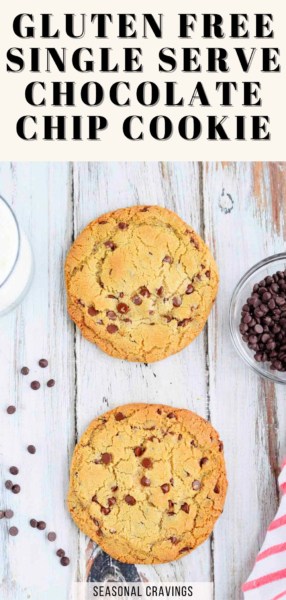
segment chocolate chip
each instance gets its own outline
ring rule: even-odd
[[[27,448],[27,449],[30,454],[34,454],[36,453],[36,449],[34,445],[29,445]]]
[[[162,262],[163,262],[171,264],[173,263],[173,259],[169,256],[168,255],[164,257]]]
[[[70,559],[68,557],[64,556],[63,556],[60,561],[60,564],[63,566],[68,566],[70,563]]]
[[[188,552],[190,552],[191,548],[189,547],[185,547],[183,548],[178,552],[181,554]]]
[[[7,413],[10,415],[14,414],[16,411],[16,407],[11,405],[11,407],[10,405],[7,409]]]
[[[115,243],[111,241],[107,241],[106,243],[105,241],[105,246],[113,251],[118,247],[114,244]]]
[[[189,284],[187,288],[186,293],[188,295],[192,294],[194,291],[194,286],[191,284]]]
[[[195,491],[199,491],[201,488],[201,482],[197,480],[194,480],[192,484],[192,489]]]
[[[32,381],[30,385],[31,388],[36,391],[36,390],[40,389],[41,386],[39,381]]]
[[[169,414],[168,412],[167,418],[172,419],[176,418],[176,417],[175,413],[171,412]]]
[[[106,314],[107,316],[110,320],[116,320],[117,318],[117,316],[115,312],[113,311],[108,310]]]
[[[29,374],[29,368],[24,366],[24,367],[21,368],[21,374],[25,376]]]
[[[107,326],[106,329],[108,333],[113,334],[117,332],[118,331],[118,327],[114,324],[111,324]]]
[[[4,511],[4,515],[6,519],[10,519],[13,518],[14,514],[14,512],[12,510],[8,509]]]
[[[46,527],[46,523],[43,521],[39,521],[37,524],[37,529],[41,531],[45,530]]]
[[[219,441],[219,451],[222,452],[224,448],[224,445],[222,441]]]
[[[170,485],[166,483],[167,484],[163,484],[161,487],[162,492],[165,494],[169,492],[170,490]]]
[[[115,505],[116,503],[117,502],[115,497],[112,497],[108,499],[108,504],[110,507]]]
[[[162,285],[160,288],[156,290],[157,294],[159,297],[163,297],[164,293],[164,289]]]
[[[12,466],[11,468],[10,466],[9,472],[13,475],[18,475],[19,471],[19,470],[16,466]]]
[[[132,301],[134,304],[139,306],[140,305],[141,305],[143,301],[142,300],[140,297],[141,296],[136,295],[132,297]]]
[[[112,461],[112,454],[108,453],[103,453],[101,456],[101,462],[106,465],[109,465]]]
[[[139,291],[139,292],[141,296],[149,298],[151,295],[147,287],[146,286],[142,286]]]
[[[181,510],[188,514],[189,514],[189,505],[186,503],[185,503],[181,506]]]
[[[172,544],[177,545],[179,540],[178,539],[177,537],[173,536],[168,539],[170,540]]]
[[[47,538],[50,542],[54,542],[56,540],[57,536],[55,532],[49,532],[47,536]]]
[[[209,279],[210,279],[211,273],[209,270],[205,272],[206,277]]]
[[[118,225],[118,226],[120,230],[124,230],[128,229],[129,225],[127,223],[121,222]]]
[[[54,379],[50,379],[47,383],[47,387],[51,388],[55,386],[55,381]]]
[[[207,457],[203,457],[200,461],[200,466],[202,467],[207,463],[209,459]]]
[[[160,416],[162,414],[162,410],[161,409],[157,409],[157,412]]]
[[[185,318],[187,319],[183,319],[183,320],[178,322],[178,327],[185,327],[193,320],[190,318]]]
[[[132,506],[136,504],[136,500],[133,496],[129,495],[126,495],[125,497],[125,501],[127,504]]]
[[[126,417],[122,412],[118,412],[117,414],[116,412],[115,419],[115,420],[119,422],[125,419]]]
[[[7,480],[5,483],[5,488],[9,490],[11,490],[13,486],[13,484],[11,480]]]
[[[31,519],[30,522],[30,526],[33,528],[37,528],[38,524],[37,520],[33,519]]]
[[[134,453],[136,457],[141,457],[144,453],[146,450],[145,448],[141,447],[137,446],[139,447],[134,448]]]
[[[172,515],[176,514],[174,512],[174,506],[175,506],[173,501],[169,500],[168,503],[169,510],[168,511],[168,515],[172,516]]]
[[[13,537],[17,536],[19,532],[18,528],[14,526],[9,529],[9,534]]]
[[[111,489],[111,491],[115,493],[117,490],[118,492],[118,486],[116,485],[117,486],[113,486]]]
[[[13,485],[13,486],[11,491],[15,494],[21,493],[20,492],[21,490],[20,485],[17,484]]]
[[[88,314],[92,317],[96,316],[98,315],[100,311],[96,310],[93,306],[90,306],[88,309]]]
[[[119,303],[117,306],[117,311],[121,314],[126,314],[128,313],[130,309],[127,304],[123,303]]]
[[[220,489],[218,484],[217,484],[214,489],[214,493],[219,494],[220,493]]]
[[[110,509],[103,506],[101,508],[101,513],[105,515],[106,516],[111,513]]]
[[[44,359],[40,359],[39,362],[39,366],[42,368],[46,368],[48,365],[48,360]]]
[[[143,467],[147,469],[151,469],[153,467],[153,463],[151,459],[149,458],[144,458],[141,463]]]
[[[58,549],[56,553],[57,556],[61,558],[65,556],[65,551],[62,549]]]
[[[174,297],[173,300],[173,306],[176,307],[180,307],[182,303],[182,299],[179,297]]]
[[[151,480],[148,478],[144,476],[143,476],[140,481],[141,485],[145,487],[149,487],[151,484]]]

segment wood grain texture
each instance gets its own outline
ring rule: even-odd
[[[5,520],[0,521],[1,578],[0,596],[8,600],[69,600],[71,581],[113,577],[126,579],[135,577],[155,581],[215,580],[215,600],[241,600],[241,583],[247,577],[269,521],[278,506],[276,475],[286,450],[285,388],[267,383],[250,372],[238,358],[231,344],[228,328],[228,312],[231,293],[239,277],[259,259],[285,249],[286,219],[286,165],[282,163],[60,163],[1,163],[0,168],[0,192],[13,206],[32,244],[35,258],[35,274],[32,288],[21,306],[0,320],[0,387],[1,397],[0,444],[1,468],[0,509],[11,507],[15,513],[13,523],[21,529],[18,538],[9,538]],[[91,419],[104,411],[129,401],[158,402],[187,407],[210,419],[224,439],[230,486],[225,512],[216,527],[213,537],[191,555],[175,563],[153,567],[124,567],[112,560],[76,530],[65,508],[65,498],[68,482],[68,468],[73,447]],[[148,366],[128,363],[109,357],[83,339],[67,317],[63,279],[63,261],[71,241],[90,220],[105,212],[116,208],[145,203],[162,205],[174,210],[200,233],[210,245],[217,259],[222,277],[218,301],[203,334],[186,350],[162,362]],[[21,468],[17,479],[23,488],[21,494],[15,497],[3,487],[12,463]],[[28,522],[31,517],[47,521],[49,529],[57,531],[59,540],[54,544],[47,542],[44,533],[30,529]],[[60,568],[55,552],[57,547],[63,547],[72,560],[69,569]],[[29,389],[29,382],[38,377],[43,385],[37,393]],[[49,357],[50,365],[46,371],[36,366],[40,357]],[[29,378],[19,377],[19,370],[24,363],[32,369]],[[56,387],[49,391],[44,385],[49,375],[57,379]],[[18,408],[16,415],[8,417],[4,409],[15,402]],[[38,450],[35,456],[28,455],[25,449],[28,443],[34,443]]]

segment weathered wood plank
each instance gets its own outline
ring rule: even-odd
[[[278,453],[276,431],[276,388],[266,383],[250,371],[240,360],[231,344],[228,325],[228,314],[231,295],[235,285],[247,269],[266,256],[283,250],[283,235],[281,230],[282,212],[281,197],[273,197],[277,182],[269,177],[269,168],[249,163],[221,164],[204,164],[204,205],[206,233],[218,261],[221,275],[221,288],[216,308],[209,322],[210,388],[210,406],[212,423],[218,428],[225,443],[229,480],[229,492],[225,512],[217,527],[214,538],[216,596],[219,600],[238,599],[241,595],[240,589],[242,583],[249,573],[268,524],[276,509],[278,500],[275,475],[278,464]]]
[[[31,241],[35,258],[35,273],[31,290],[21,306],[7,316],[1,318],[1,432],[2,482],[8,478],[8,467],[15,463],[19,468],[21,474],[16,478],[22,487],[20,495],[15,496],[0,486],[1,507],[11,507],[16,514],[12,522],[19,527],[19,536],[13,539],[7,535],[8,523],[1,521],[0,532],[3,559],[0,566],[2,585],[1,596],[8,600],[22,600],[27,597],[35,599],[53,593],[55,597],[65,598],[76,562],[77,548],[76,542],[77,534],[67,514],[64,500],[68,479],[68,466],[74,442],[74,386],[73,329],[68,322],[65,314],[62,274],[62,264],[65,251],[71,239],[71,224],[69,166],[65,164],[4,164],[0,165],[0,191],[13,205],[19,219]],[[55,545],[45,540],[45,533],[34,530],[28,525],[31,517],[45,520],[50,530],[55,530],[59,536]],[[54,553],[59,544],[74,558],[70,569],[62,569]],[[10,418],[4,411],[9,403],[18,405],[17,413]],[[29,382],[38,378],[42,384],[41,390],[35,392],[30,389]],[[42,357],[47,357],[51,365],[43,371],[36,363]],[[28,377],[19,376],[19,369],[24,363],[32,369]],[[26,450],[27,444],[33,444],[38,448],[35,456],[29,455]],[[45,384],[50,376],[56,379],[56,388],[48,389]]]
[[[77,415],[78,430],[80,435],[91,419],[109,408],[129,402],[160,402],[178,406],[185,406],[205,416],[208,414],[206,380],[206,364],[203,334],[192,346],[179,355],[170,358],[162,362],[148,366],[129,363],[111,358],[87,342],[77,332],[76,345],[78,386]],[[141,203],[164,205],[176,211],[199,231],[204,228],[201,221],[199,172],[197,164],[117,163],[104,163],[102,164],[75,164],[74,169],[74,180],[75,230],[76,234],[92,219],[109,210]],[[208,542],[193,555],[174,564],[159,566],[155,568],[139,567],[138,571],[147,578],[166,580],[209,580],[211,576],[210,547]],[[83,558],[86,542],[82,538],[81,554]],[[85,566],[82,562],[81,576],[84,577]]]

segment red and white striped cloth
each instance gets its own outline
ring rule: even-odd
[[[261,550],[257,557],[253,571],[247,581],[243,586],[244,596],[245,600],[278,600],[282,599],[286,600],[286,461],[285,459],[279,479],[279,484],[282,494],[282,498],[280,506],[275,518],[269,526],[265,540]]]

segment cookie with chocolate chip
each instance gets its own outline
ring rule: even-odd
[[[173,212],[158,206],[135,206],[106,214],[89,224],[76,239],[67,256],[65,271],[69,313],[71,318],[79,327],[86,338],[114,357],[134,361],[149,363],[160,360],[183,349],[202,331],[216,296],[218,285],[218,273],[216,264],[208,248],[195,231]]]
[[[223,509],[227,487],[227,483],[222,443],[210,423],[190,411],[161,405],[130,404],[111,411],[94,420],[83,435],[74,452],[71,468],[68,508],[77,526],[114,558],[125,563],[154,564],[177,560],[193,550],[207,539]]]

